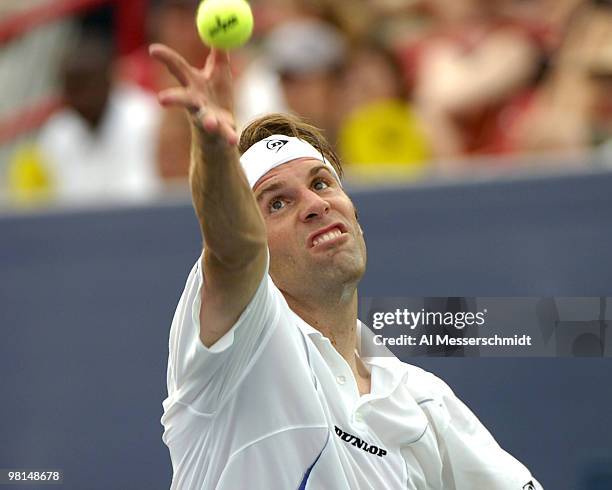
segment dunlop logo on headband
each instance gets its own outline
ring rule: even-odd
[[[262,176],[272,169],[278,166],[291,161],[303,158],[311,158],[322,162],[334,176],[340,186],[342,185],[334,167],[325,159],[323,154],[307,142],[295,137],[279,134],[272,134],[252,145],[248,150],[244,152],[240,158],[240,162],[248,182],[252,189]]]
[[[269,150],[275,150],[276,153],[284,146],[288,143],[288,140],[282,139],[274,139],[272,140],[268,140],[266,144],[266,148]]]

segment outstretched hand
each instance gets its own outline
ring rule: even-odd
[[[162,90],[158,95],[159,102],[166,107],[173,106],[187,109],[194,124],[207,133],[218,135],[232,145],[238,144],[238,137],[233,116],[233,93],[231,71],[228,54],[212,48],[206,60],[204,68],[198,69],[192,66],[177,52],[162,44],[154,44],[149,47],[149,52],[152,57],[164,64],[181,86]]]

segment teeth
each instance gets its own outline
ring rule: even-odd
[[[313,242],[313,246],[315,246],[319,244],[341,235],[342,233],[338,228],[334,228],[334,229],[321,235],[317,236]]]

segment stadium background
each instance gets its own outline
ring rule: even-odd
[[[250,46],[234,54],[241,123],[259,111],[291,109],[321,125],[345,156],[348,190],[358,207],[369,250],[369,268],[359,293],[365,296],[612,296],[612,258],[609,94],[612,39],[607,2],[492,2],[499,10],[489,11],[484,2],[403,1],[343,2],[253,1],[258,30]],[[0,468],[63,468],[66,488],[168,488],[172,471],[159,424],[165,390],[168,327],[185,278],[199,252],[200,240],[185,183],[185,142],[181,115],[156,113],[145,96],[168,82],[147,59],[144,48],[149,40],[174,41],[184,55],[202,59],[206,52],[185,28],[195,5],[187,1],[5,0],[0,6],[0,281]],[[547,489],[596,490],[612,488],[611,365],[609,359],[451,358],[404,359],[439,374],[476,413],[504,447],[526,464]],[[136,108],[156,121],[146,132],[126,121],[124,141],[150,146],[131,183],[119,186],[123,167],[101,160],[100,186],[90,186],[93,173],[71,180],[89,149],[58,163],[52,125],[71,103],[65,88],[68,61],[90,76],[78,55],[91,52],[93,61],[105,60],[102,39],[112,51],[111,87],[139,86]],[[514,83],[480,99],[468,90],[449,94],[444,86],[429,90],[441,78],[458,86],[465,65],[480,60],[492,74],[507,70]],[[508,47],[494,35],[501,26],[502,35],[529,41],[515,62],[490,66]],[[337,97],[338,88],[349,94],[334,104],[299,106],[301,97]],[[315,33],[328,44],[311,46],[318,59],[302,58],[291,64]],[[391,56],[393,60],[377,74],[359,72],[359,65],[373,66]],[[380,59],[361,46],[385,47]],[[567,100],[575,92],[591,94],[589,100]],[[402,83],[386,90],[390,72]],[[459,38],[462,57],[449,59]],[[451,105],[462,95],[469,109]],[[289,52],[273,51],[284,38]],[[311,64],[328,57],[329,65]],[[524,66],[524,77],[512,78]]]

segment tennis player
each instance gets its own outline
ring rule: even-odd
[[[152,45],[151,55],[165,64],[181,85],[158,94],[161,105],[184,107],[188,112],[192,127],[191,191],[204,242],[203,252],[190,273],[174,317],[170,333],[167,381],[169,394],[163,405],[164,441],[169,448],[173,467],[172,489],[269,490],[355,490],[359,489],[530,490],[542,488],[527,469],[502,449],[474,415],[440,378],[392,357],[361,357],[360,338],[370,330],[357,319],[357,287],[366,267],[366,246],[353,204],[343,189],[339,159],[316,129],[291,116],[269,115],[250,124],[238,138],[232,116],[232,88],[228,54],[212,51],[202,71],[190,66],[177,53],[162,45]]]

